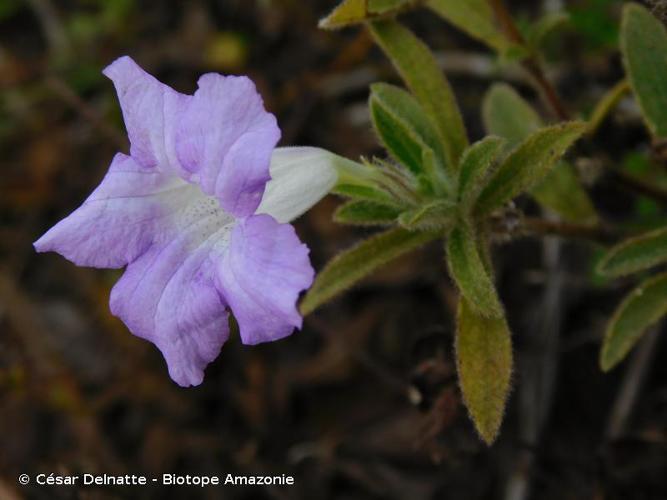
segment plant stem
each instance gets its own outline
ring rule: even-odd
[[[539,91],[542,98],[560,120],[565,121],[570,120],[570,115],[561,100],[556,90],[546,77],[541,65],[535,54],[531,54],[528,58],[524,59],[521,63],[524,68],[532,78]],[[525,47],[526,43],[505,5],[503,0],[490,0],[490,3],[495,13],[497,19],[503,31],[510,40],[520,45]]]

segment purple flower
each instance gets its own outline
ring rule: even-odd
[[[48,231],[34,245],[38,252],[55,251],[78,265],[105,268],[128,267],[111,292],[110,309],[136,335],[155,344],[163,352],[171,378],[181,386],[200,385],[206,365],[216,358],[228,335],[228,310],[235,315],[245,345],[281,339],[303,324],[295,305],[300,292],[311,285],[314,273],[308,258],[309,249],[300,242],[290,222],[323,197],[337,180],[333,164],[335,155],[315,148],[274,148],[281,135],[274,116],[266,111],[253,83],[248,78],[207,74],[198,79],[198,90],[191,96],[178,93],[146,73],[129,57],[122,57],[103,70],[116,87],[131,144],[130,155],[116,154],[107,174],[83,205]]]

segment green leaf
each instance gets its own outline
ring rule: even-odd
[[[511,148],[542,127],[543,123],[541,119],[530,104],[523,99],[513,88],[505,84],[495,84],[484,97],[483,108],[483,121],[488,132],[508,139],[508,143]],[[594,224],[597,220],[597,215],[591,200],[581,184],[572,166],[564,162],[559,162],[547,176],[531,190],[531,194],[542,206],[555,212],[567,220]]]
[[[494,12],[487,0],[427,0],[427,6],[454,26],[487,45],[499,53],[505,53],[517,45],[508,39],[497,24]]]
[[[603,371],[608,371],[625,358],[628,353],[637,342],[645,331],[667,314],[667,273],[663,273],[644,282],[629,294],[619,306],[615,312],[608,326],[600,355],[600,365]]]
[[[667,261],[667,226],[662,228],[628,239],[610,249],[599,263],[597,268],[598,272],[604,275],[616,277],[647,269]]]
[[[462,118],[455,97],[449,84],[428,47],[409,30],[394,20],[370,22],[370,29],[377,43],[385,52],[429,118],[435,125],[447,156],[447,167],[454,170],[463,151],[467,146],[467,138]]]
[[[663,24],[657,19],[645,8],[635,3],[629,3],[624,7],[621,28],[621,47],[625,68],[632,88],[636,96],[646,123],[652,134],[658,137],[667,137],[667,32]]]
[[[504,315],[502,306],[499,299],[493,282],[486,269],[478,250],[477,242],[473,230],[469,225],[462,223],[455,227],[450,233],[446,244],[448,268],[461,293],[478,315],[497,318]]]
[[[329,15],[319,21],[319,27],[326,29],[337,29],[367,21],[383,15],[387,15],[399,10],[412,4],[415,0],[343,0]]]
[[[530,26],[527,36],[528,45],[534,49],[539,49],[540,47],[550,35],[564,26],[570,21],[570,16],[568,13],[556,11],[548,13]]]
[[[455,344],[459,381],[464,401],[477,430],[484,441],[489,445],[495,440],[502,421],[509,392],[513,361],[512,356],[511,335],[504,317],[490,318],[478,314],[463,297],[459,301],[457,320],[457,328]]]
[[[451,227],[454,223],[458,214],[457,206],[447,201],[435,201],[413,209],[403,212],[398,219],[401,226],[411,230],[420,230],[447,229]]]
[[[540,205],[555,212],[566,220],[583,224],[595,225],[598,221],[597,214],[590,198],[582,186],[572,166],[561,160],[536,186],[531,189],[530,193]]]
[[[478,214],[487,214],[496,208],[503,205],[524,191],[530,189],[545,177],[560,158],[567,150],[586,130],[586,124],[582,122],[568,122],[561,124],[543,128],[533,133],[515,148],[500,165],[491,178],[479,197],[476,208]]]
[[[368,201],[372,201],[384,204],[394,204],[398,205],[390,195],[384,191],[366,186],[350,184],[341,184],[335,186],[332,192],[341,196],[349,198],[353,200]]]
[[[607,92],[604,95],[596,105],[589,119],[589,127],[588,134],[594,134],[606,118],[617,105],[626,93],[630,90],[630,86],[626,80],[622,80],[615,85]]]
[[[543,122],[532,106],[527,102],[510,86],[502,83],[492,85],[484,97],[482,107],[482,115],[485,128],[489,134],[493,134],[505,138],[508,142],[507,147],[510,149],[543,126]]]
[[[330,261],[318,275],[301,303],[300,310],[303,315],[308,314],[323,304],[352,286],[369,274],[400,256],[413,250],[441,236],[440,232],[430,231],[411,232],[401,228],[394,228],[363,241],[354,247],[343,252]]]
[[[378,225],[389,225],[396,221],[397,217],[401,214],[401,209],[396,207],[369,201],[351,201],[339,207],[334,214],[334,221],[345,224],[369,226]]]
[[[428,148],[437,153],[439,161],[445,161],[445,157],[439,143],[437,132],[433,124],[425,115],[419,104],[414,97],[404,90],[392,85],[379,83],[371,85],[371,92],[369,105],[372,121],[376,131],[383,144],[394,158],[406,166],[410,170],[417,175],[424,172],[424,153]]]
[[[475,202],[477,196],[484,186],[484,182],[490,169],[500,154],[506,143],[504,139],[494,136],[487,136],[487,137],[473,144],[465,151],[461,160],[459,181],[458,186],[460,203],[465,211]]]

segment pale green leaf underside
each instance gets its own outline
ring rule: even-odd
[[[487,317],[502,317],[504,313],[492,279],[487,272],[479,252],[474,233],[471,228],[461,223],[450,232],[446,245],[448,268],[461,293],[467,300],[469,305],[475,310],[476,314]]]
[[[318,275],[301,303],[300,310],[303,315],[308,314],[340,293],[346,290],[371,273],[396,258],[423,245],[428,242],[439,237],[439,232],[416,231],[412,232],[401,228],[394,228],[363,241],[354,247],[343,252],[330,261]]]
[[[652,134],[658,137],[667,137],[667,32],[663,24],[657,19],[645,8],[635,3],[629,3],[624,7],[621,30],[621,48],[625,67],[632,88],[637,98],[645,120]]]
[[[627,296],[614,313],[607,329],[600,356],[600,364],[603,371],[608,371],[625,358],[628,353],[649,327],[656,323],[667,314],[667,272],[645,281],[641,284]]]
[[[478,432],[487,444],[491,444],[497,435],[502,421],[509,391],[513,364],[510,332],[504,317],[494,318],[485,317],[478,314],[470,307],[465,298],[460,298],[457,317],[456,348],[457,368],[461,390],[465,404]]]
[[[409,30],[394,20],[380,20],[369,23],[374,39],[387,55],[437,130],[446,155],[448,168],[455,169],[461,154],[467,146],[467,138],[462,118],[454,95],[448,82],[438,66],[429,48]]]
[[[624,241],[616,246],[612,247],[599,263],[598,268],[599,273],[612,277],[625,275],[650,268],[654,266],[667,261],[667,226]]]

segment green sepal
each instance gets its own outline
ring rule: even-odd
[[[339,206],[334,215],[334,221],[342,224],[366,226],[378,226],[389,225],[396,221],[396,220],[401,213],[401,209],[394,206],[368,201],[351,201]]]

